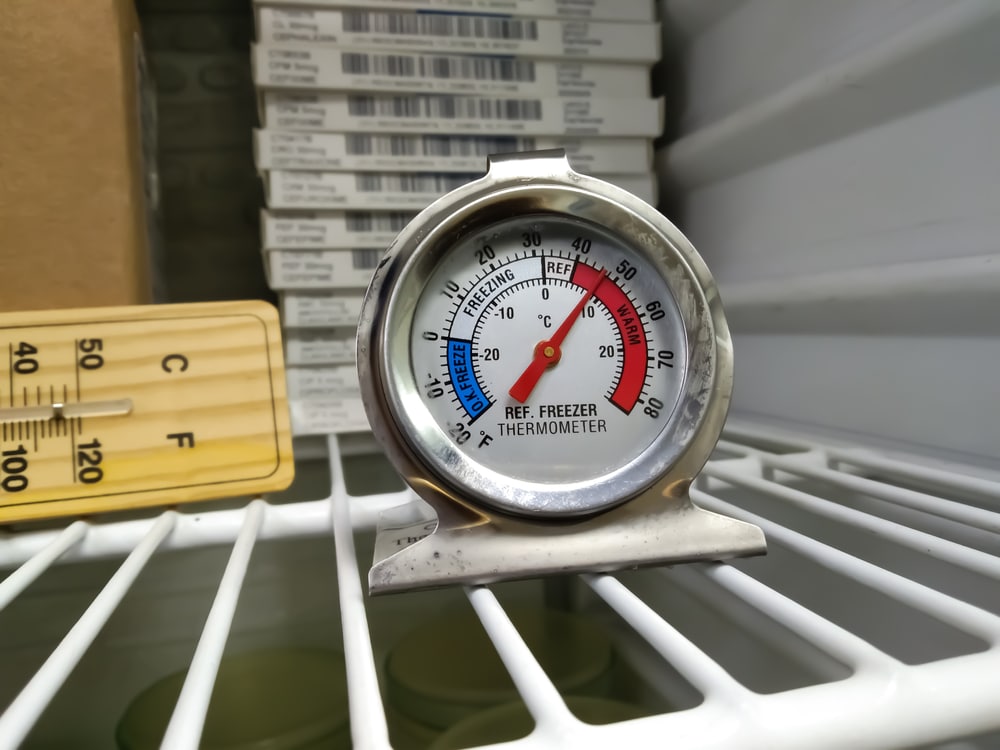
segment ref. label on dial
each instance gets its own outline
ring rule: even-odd
[[[416,305],[409,341],[411,365],[423,404],[456,448],[485,468],[527,483],[584,483],[608,474],[649,448],[671,418],[682,394],[687,353],[685,327],[664,276],[626,241],[590,222],[544,214],[523,216],[489,225],[455,245],[432,272]]]

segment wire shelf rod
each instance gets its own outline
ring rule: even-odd
[[[163,543],[161,552],[220,544],[231,545],[239,533],[244,521],[244,507],[240,508],[194,512],[177,512],[174,530]],[[87,560],[125,556],[135,548],[158,521],[160,516],[145,519],[100,523],[87,523],[86,536],[57,560],[58,564]],[[296,503],[272,505],[265,516],[258,538],[262,540],[329,535],[330,504],[328,498]],[[50,544],[60,535],[61,529],[19,533],[12,542],[0,544],[0,568],[19,566]]]
[[[528,709],[541,732],[559,731],[577,724],[578,720],[571,713],[556,688],[514,626],[493,593],[484,586],[464,587],[468,598]]]
[[[695,576],[709,578],[726,591],[755,608],[837,660],[857,671],[868,670],[883,672],[897,669],[901,663],[868,642],[740,570],[729,565],[720,563],[709,563],[690,567]]]
[[[691,498],[696,504],[709,510],[753,523],[761,527],[770,540],[774,540],[829,569],[885,594],[993,645],[1000,645],[1000,617],[953,597],[825,544],[768,519],[733,505],[701,490],[691,489]]]
[[[865,449],[851,449],[827,448],[826,452],[830,461],[872,471],[882,472],[889,476],[945,488],[956,494],[965,495],[996,504],[1000,507],[1000,485],[994,480],[924,465],[880,455]]]
[[[811,676],[816,683],[834,682],[857,670],[849,661],[832,656],[829,652],[805,639],[792,636],[775,623],[774,619],[750,604],[739,600],[695,570],[696,564],[658,569],[659,575],[673,586],[679,587],[711,610],[714,617],[727,621],[744,635],[772,649],[798,665]]]
[[[962,503],[935,495],[892,485],[869,478],[846,473],[834,469],[806,464],[791,457],[779,456],[721,440],[719,444],[724,450],[743,450],[746,454],[756,456],[767,468],[778,469],[802,477],[820,480],[841,488],[880,499],[887,502],[960,522],[975,528],[1000,533],[1000,513]],[[994,491],[994,499],[1000,497]]]
[[[64,554],[83,539],[87,532],[87,524],[82,521],[76,521],[62,530],[46,545],[4,579],[0,584],[0,611],[1,611]]]
[[[267,506],[261,499],[255,499],[246,507],[244,523],[235,542],[206,621],[161,745],[162,750],[185,750],[199,745],[210,700],[254,546],[261,527]]]
[[[720,466],[707,466],[704,472],[707,476],[741,487],[757,491],[815,514],[865,530],[925,554],[930,554],[940,559],[1000,581],[1000,557],[945,539],[845,506],[811,493],[785,486],[773,480],[751,476]]]
[[[14,700],[0,718],[0,737],[14,748],[20,744],[98,635],[151,557],[174,528],[177,514],[167,510],[155,522],[144,537],[113,575],[56,648]]]
[[[618,580],[608,575],[582,574],[583,580],[695,688],[708,700],[720,700],[735,706],[744,705],[752,700],[752,694],[717,663],[692,643],[658,614],[645,602]]]
[[[328,442],[333,476],[332,496],[327,502],[332,504],[332,520],[336,559],[341,621],[348,681],[348,695],[352,741],[355,750],[390,750],[386,718],[379,688],[365,605],[365,595],[362,588],[355,550],[352,525],[351,500],[347,493],[338,457],[339,453],[337,438],[331,434]]]

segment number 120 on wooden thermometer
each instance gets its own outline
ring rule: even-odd
[[[0,523],[26,519],[82,514],[264,492],[287,487],[294,475],[280,330],[276,309],[263,302],[234,302],[69,310],[0,314]]]

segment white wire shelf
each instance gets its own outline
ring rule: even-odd
[[[732,424],[691,495],[698,505],[761,525],[771,546],[767,557],[728,564],[699,564],[659,570],[578,577],[581,607],[610,626],[622,653],[653,688],[696,696],[675,710],[616,724],[593,726],[576,719],[489,587],[468,588],[465,592],[534,719],[535,730],[510,748],[654,747],[666,736],[676,748],[878,748],[924,746],[962,738],[1000,731],[1000,484],[989,478],[784,434],[750,423]],[[0,748],[17,747],[32,731],[149,563],[170,551],[222,545],[231,546],[163,744],[166,748],[196,748],[217,672],[258,541],[312,536],[333,538],[336,550],[336,585],[347,667],[352,734],[356,748],[390,748],[367,598],[355,551],[356,534],[371,531],[380,511],[412,500],[408,491],[352,498],[345,487],[337,438],[329,439],[333,491],[327,499],[279,505],[255,500],[240,508],[196,513],[167,512],[149,519],[99,523],[79,520],[59,529],[0,534],[0,567],[13,570],[0,584],[0,613],[53,566],[125,558],[0,716]],[[795,664],[795,679],[780,678],[780,663]],[[744,637],[761,648],[726,647]]]

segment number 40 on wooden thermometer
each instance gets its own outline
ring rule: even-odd
[[[0,523],[56,516],[75,515],[265,492],[288,487],[294,474],[280,330],[276,309],[263,302],[224,302],[0,314]]]

